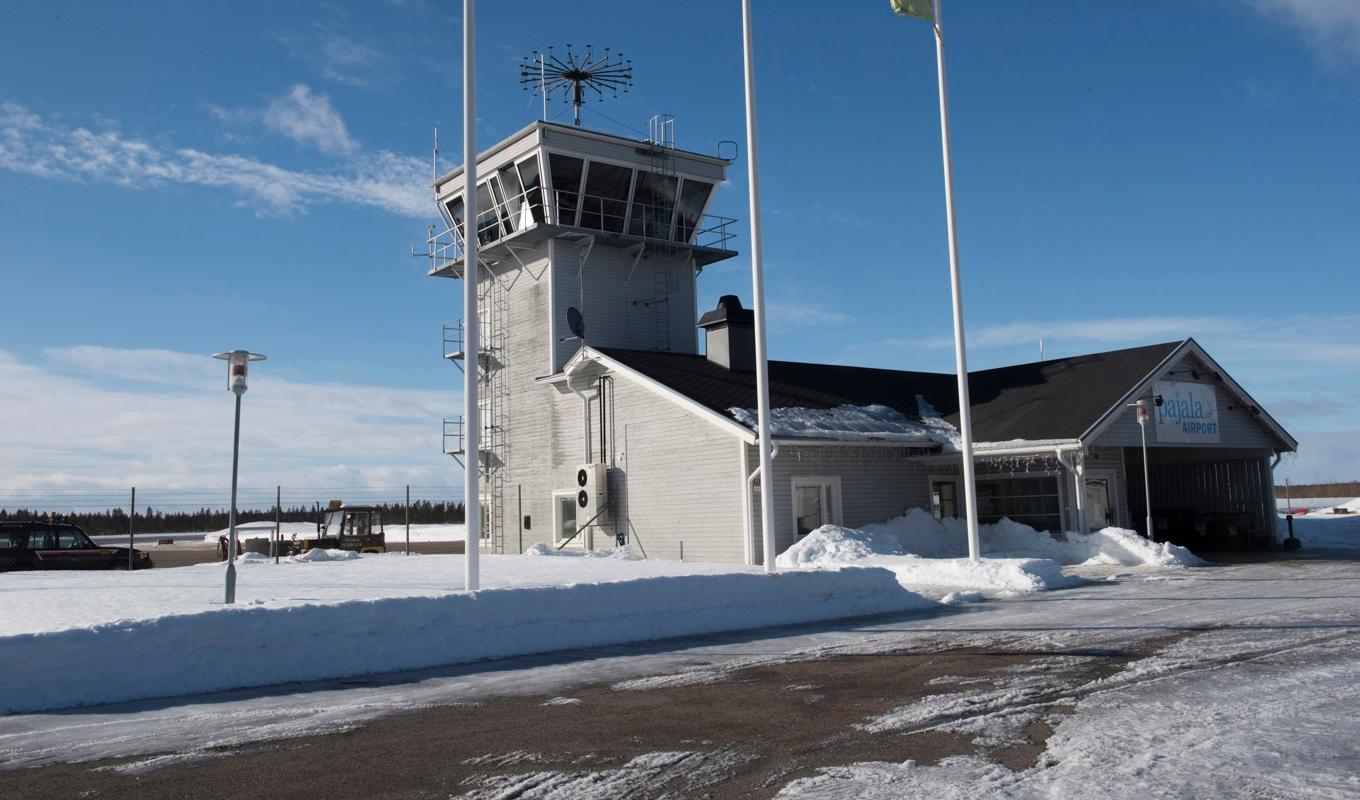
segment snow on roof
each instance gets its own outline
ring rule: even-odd
[[[919,421],[910,419],[896,409],[878,404],[860,406],[847,404],[825,409],[790,407],[771,408],[771,435],[781,438],[822,439],[846,442],[897,442],[919,445],[940,445],[945,450],[954,451],[959,449],[959,431],[943,419],[919,395],[917,401],[924,417]],[[729,412],[738,422],[754,430],[758,425],[758,410],[732,407]]]

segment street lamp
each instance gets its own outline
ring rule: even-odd
[[[1135,407],[1142,441],[1143,469],[1145,496],[1146,534],[1149,539],[1154,539],[1153,524],[1150,503],[1150,486],[1146,432],[1146,427],[1148,419],[1148,400],[1140,399],[1128,405]],[[1162,406],[1162,398],[1159,394],[1152,398],[1155,405]]]
[[[265,355],[238,349],[233,351],[213,354],[213,358],[228,361],[228,388],[235,396],[235,412],[229,529],[228,562],[225,582],[225,604],[233,604],[235,599],[236,572],[234,563],[237,550],[236,509],[241,399],[247,388],[248,364],[253,361],[261,361],[266,359]]]

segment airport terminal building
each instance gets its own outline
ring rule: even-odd
[[[461,419],[445,421],[445,452],[482,470],[483,546],[488,552],[518,552],[535,543],[598,548],[624,540],[650,558],[762,562],[758,482],[773,480],[775,540],[780,551],[823,523],[864,526],[921,506],[940,516],[962,516],[961,461],[953,431],[958,415],[955,375],[777,361],[769,363],[776,453],[771,476],[757,474],[753,316],[734,296],[699,304],[697,279],[706,266],[734,256],[735,221],[707,213],[713,192],[730,163],[723,158],[680,150],[667,140],[641,140],[537,121],[480,154],[477,220],[465,220],[461,167],[435,181],[436,197],[447,228],[429,239],[430,275],[462,279],[465,235],[479,236],[481,443],[475,458],[465,451]],[[1277,541],[1272,468],[1298,444],[1196,341],[1186,340],[973,372],[970,376],[980,521],[1009,518],[1057,533],[1116,525],[1202,550],[1267,548]],[[445,357],[460,368],[475,355],[463,351],[460,323],[445,326]],[[1147,420],[1147,484],[1140,427],[1131,402],[1160,400]],[[1152,531],[1143,511],[1151,496]]]

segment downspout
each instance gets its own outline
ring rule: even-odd
[[[755,479],[761,475],[761,466],[758,462],[756,468],[745,478],[745,500],[743,507],[745,511],[743,525],[747,552],[750,556],[750,563],[754,563],[755,539],[752,518],[753,505],[751,499]],[[778,455],[779,447],[777,442],[771,442],[771,465],[774,459]],[[743,443],[743,467],[746,463],[745,448],[745,443]]]
[[[594,460],[590,457],[591,451],[592,439],[590,431],[590,415],[589,398],[584,394],[582,390],[573,385],[571,376],[567,375],[566,387],[581,400],[583,404],[582,408],[583,412],[583,441],[585,448],[587,463]]]
[[[1267,504],[1267,515],[1270,525],[1271,545],[1280,546],[1278,502],[1275,492],[1274,471],[1281,462],[1283,457],[1283,452],[1276,450],[1274,459],[1271,464],[1269,473],[1271,484],[1269,488],[1269,498]],[[1287,508],[1286,514],[1292,514],[1291,510]],[[1292,515],[1289,519],[1292,526]]]

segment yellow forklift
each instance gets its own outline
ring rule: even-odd
[[[379,508],[371,505],[347,505],[337,500],[333,500],[317,522],[317,534],[315,538],[306,538],[293,542],[299,553],[315,548],[348,550],[363,553],[386,553],[385,533]]]
[[[297,556],[313,549],[336,549],[367,553],[386,553],[385,535],[379,507],[370,505],[347,505],[338,500],[333,500],[317,519],[315,537],[294,538],[273,543],[271,538],[238,539],[237,550],[238,556],[248,552],[277,557]],[[227,535],[219,537],[218,560],[226,561],[229,548]]]

